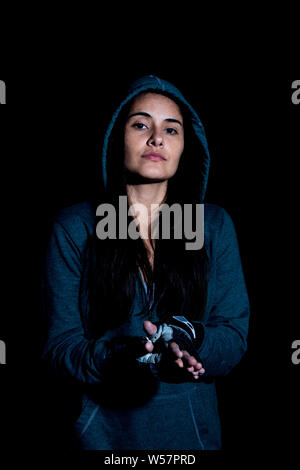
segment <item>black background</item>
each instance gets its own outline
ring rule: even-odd
[[[108,63],[99,58],[92,67],[59,63],[55,69],[34,65],[26,70],[16,67],[13,73],[1,68],[1,79],[7,83],[7,106],[1,108],[1,171],[2,259],[3,289],[0,337],[7,344],[7,365],[0,367],[1,391],[1,441],[4,449],[24,448],[30,451],[55,448],[58,429],[51,421],[54,400],[51,389],[46,389],[39,362],[41,322],[40,309],[40,273],[52,215],[60,208],[83,200],[90,196],[99,166],[103,134],[124,88],[134,79],[147,73],[155,74],[174,83],[197,110],[205,127],[212,159],[206,201],[225,207],[235,223],[251,306],[251,316],[248,352],[241,362],[228,376],[217,381],[223,427],[224,451],[233,454],[241,450],[252,453],[276,454],[281,452],[288,456],[295,452],[299,441],[299,366],[291,364],[292,342],[300,338],[298,296],[298,175],[300,107],[291,103],[292,80],[280,78],[276,75],[257,73],[247,74],[237,67],[221,73],[198,70],[193,61],[179,67],[155,66],[150,62],[133,64],[126,58]]]

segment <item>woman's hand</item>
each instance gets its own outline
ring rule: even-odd
[[[201,362],[197,361],[195,357],[191,356],[186,350],[180,350],[179,346],[173,341],[168,342],[168,349],[171,365],[187,371],[189,373],[196,379],[197,379],[206,372]],[[146,333],[150,336],[154,335],[157,331],[156,325],[149,321],[144,321],[144,329]],[[147,342],[147,349],[150,353],[150,347]]]
[[[112,364],[112,362],[119,365],[123,362],[129,360],[135,359],[153,351],[154,345],[144,337],[140,336],[117,336],[109,341],[106,354],[106,362]]]

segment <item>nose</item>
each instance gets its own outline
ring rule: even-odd
[[[158,129],[155,129],[150,137],[147,144],[155,147],[162,147],[163,145],[163,137],[161,133]]]

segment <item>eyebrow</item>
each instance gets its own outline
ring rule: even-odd
[[[151,118],[153,117],[148,113],[141,111],[132,114],[128,116],[127,120],[134,116],[140,115]],[[172,118],[166,118],[164,121],[170,122],[177,123],[182,126],[182,124],[179,120]]]

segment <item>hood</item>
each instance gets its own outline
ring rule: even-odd
[[[124,98],[117,109],[114,113],[104,137],[102,156],[102,175],[104,188],[105,190],[110,176],[107,170],[108,147],[111,134],[118,117],[124,106],[133,98],[142,92],[154,90],[164,92],[178,100],[184,107],[191,121],[192,128],[196,137],[201,145],[203,150],[200,155],[195,155],[195,158],[201,158],[200,167],[198,164],[197,168],[200,168],[199,180],[201,184],[199,188],[200,194],[200,201],[203,202],[207,185],[209,170],[210,158],[207,141],[203,125],[198,115],[191,105],[186,100],[179,90],[169,82],[151,74],[138,79],[131,84]]]

